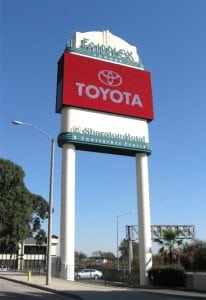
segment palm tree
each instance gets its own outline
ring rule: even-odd
[[[172,264],[172,251],[174,251],[176,243],[178,246],[182,244],[182,240],[180,239],[178,239],[179,231],[170,229],[166,229],[164,230],[163,231],[162,238],[160,238],[154,239],[154,242],[156,242],[163,246],[159,249],[159,251],[161,254],[165,253],[165,246],[169,251],[169,263]]]

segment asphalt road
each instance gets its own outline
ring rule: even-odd
[[[75,299],[69,297],[63,296],[38,289],[34,288],[24,285],[1,279],[0,280],[0,299],[6,299],[4,300],[15,299],[24,300],[26,299],[30,300],[37,299],[41,299],[48,300],[46,299],[65,300],[73,300]]]

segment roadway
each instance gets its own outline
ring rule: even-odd
[[[28,286],[22,284],[16,283],[6,280],[0,278],[0,299],[17,299],[22,300],[26,299],[30,300],[37,299],[41,299],[48,300],[46,299],[61,300],[74,300],[74,298],[70,298],[69,296],[64,296],[41,290],[37,288],[35,288]]]

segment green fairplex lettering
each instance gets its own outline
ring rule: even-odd
[[[132,52],[122,49],[118,50],[115,47],[113,48],[109,46],[107,47],[104,45],[99,44],[95,44],[92,42],[88,43],[89,41],[89,39],[84,38],[81,42],[80,48],[91,52],[95,52],[103,55],[107,55],[116,57],[125,58],[130,61],[134,61],[134,59],[132,55]]]

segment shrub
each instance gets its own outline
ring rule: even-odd
[[[188,271],[206,271],[206,242],[200,240],[196,240],[191,243],[185,243],[184,247],[183,248],[182,254],[180,258],[181,263],[185,268]]]
[[[134,287],[139,285],[140,281],[139,276],[139,271],[133,271],[132,273],[127,275],[125,280],[126,284],[127,284]]]
[[[150,270],[149,269],[148,276],[150,281],[153,285],[160,286],[169,286],[173,287],[178,286],[184,286],[185,276],[184,268],[178,265],[166,265],[168,266],[163,266],[155,267]]]

